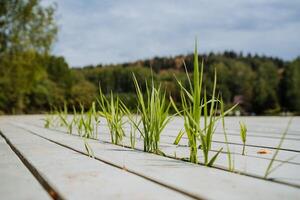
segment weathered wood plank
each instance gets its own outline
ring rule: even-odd
[[[249,154],[249,147],[247,147],[247,155],[245,156],[241,155],[241,150],[242,146],[237,146],[240,148],[238,152],[231,157],[234,159],[235,170],[246,174],[263,177],[265,173],[266,169],[275,150],[273,149],[269,150],[270,153],[265,155],[258,155],[256,152],[262,148],[250,148],[250,157]],[[290,158],[293,157],[291,161],[286,163],[279,168],[268,177],[281,182],[283,182],[290,184],[295,184],[300,185],[300,165],[296,162],[299,162],[300,158],[299,153],[293,152],[284,151],[280,151],[276,160],[273,166],[278,165]],[[161,150],[169,156],[180,158],[189,158],[189,147],[177,147],[171,144],[175,138],[166,137],[162,135],[161,140]],[[216,166],[219,166],[224,168],[228,167],[227,155],[225,154],[220,154],[216,162]],[[108,128],[102,126],[101,130],[102,136],[101,134],[100,139],[110,143],[110,138],[108,134]],[[223,147],[223,151],[226,152],[226,144],[213,143],[212,148],[216,150],[216,151]],[[136,147],[136,148],[143,149],[142,141],[138,141]],[[124,138],[124,144],[130,145],[130,141],[128,138]],[[199,160],[203,160],[202,153],[200,149],[198,153]],[[231,151],[236,152],[236,146],[230,145]],[[216,152],[211,152],[210,154],[211,158]],[[182,140],[186,140],[184,137]],[[188,144],[187,140],[185,143]],[[63,128],[60,130],[64,130]],[[107,133],[104,135],[102,134]]]
[[[274,147],[272,147],[272,149],[268,148],[269,147],[249,146],[246,142],[246,148],[247,156],[260,158],[265,159],[271,159],[273,154],[271,153],[275,151]],[[178,132],[178,130],[177,130],[172,134],[169,133],[172,132],[171,126],[165,130],[167,131],[161,135],[161,145],[165,147],[171,147],[178,148],[173,146],[173,143]],[[278,160],[284,161],[288,158],[294,157],[293,158],[293,159],[289,161],[291,162],[300,164],[300,157],[298,152],[291,151],[287,151],[283,150],[284,151],[280,151],[277,157]],[[236,143],[230,143],[229,146],[231,152],[240,155],[242,151],[242,144],[240,140],[239,141],[239,142],[235,144]],[[224,139],[220,141],[222,142],[213,142],[212,145],[212,149],[216,151],[223,147],[223,148],[225,152],[226,146]],[[99,131],[101,135],[110,133],[109,132],[109,128],[108,130],[107,124],[102,121],[101,125],[99,127]],[[43,124],[44,123],[40,118],[38,119],[38,118],[30,121],[29,120],[27,124],[35,125],[40,127],[44,127]],[[184,135],[183,138],[180,144],[186,146],[188,143],[187,139]],[[267,149],[269,153],[265,154],[260,154],[257,152],[263,149]],[[52,129],[59,130],[66,132],[66,129],[61,127],[50,128]],[[126,130],[128,134],[130,130],[125,124],[125,130]],[[128,139],[126,143],[126,145],[130,145],[130,143]],[[221,140],[223,136],[223,133],[218,133],[221,134]],[[277,140],[278,143],[279,139],[275,139]],[[257,138],[255,139],[259,139],[261,138]]]
[[[30,200],[37,199],[51,199],[47,192],[43,188],[35,178],[11,149],[4,139],[0,135],[0,195],[0,199],[10,200],[21,199],[26,199]]]
[[[285,199],[295,198],[300,195],[300,190],[296,188],[263,180],[231,173],[224,171],[174,160],[159,156],[135,151],[106,143],[102,143],[94,140],[89,140],[89,142],[94,151],[97,158],[113,163],[119,166],[124,166],[129,170],[171,186],[177,188],[183,189],[188,192],[205,198],[214,199]],[[30,129],[33,133],[49,139],[66,145],[83,152],[85,151],[79,138],[77,137],[70,136],[46,129],[31,126]],[[25,128],[27,126],[21,125]]]
[[[155,199],[187,199],[188,197],[180,193],[165,187],[159,185],[121,169],[111,166],[93,159],[69,149],[63,147],[31,134],[22,129],[5,124],[1,124],[1,129],[8,138],[38,170],[47,181],[57,189],[62,196],[68,199]],[[78,137],[77,144],[83,148],[83,143]]]

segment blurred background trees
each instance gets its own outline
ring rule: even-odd
[[[27,98],[30,93],[37,90],[34,86],[39,82],[44,79],[47,74],[42,61],[48,56],[49,51],[57,33],[57,28],[53,16],[55,9],[53,6],[47,7],[42,7],[39,0],[1,0],[0,4],[0,70],[1,78],[0,82],[1,90],[1,96],[0,109],[6,112],[17,113],[22,113],[25,109],[30,98]]]
[[[55,41],[58,29],[55,20],[55,6],[42,7],[40,0],[0,0],[0,113],[39,113],[48,111],[54,107],[62,107],[66,101],[70,108],[74,105],[78,109],[80,104],[87,108],[98,94],[99,87],[109,95],[110,91],[117,93],[132,110],[136,107],[135,90],[132,80],[132,73],[134,73],[143,88],[145,88],[145,80],[149,81],[153,79],[156,84],[161,84],[168,94],[172,96],[175,101],[180,102],[179,90],[174,75],[185,84],[187,84],[183,62],[185,61],[189,73],[193,72],[193,55],[180,55],[172,57],[159,57],[127,63],[112,65],[91,65],[80,68],[71,68],[63,57],[51,55],[51,47]],[[290,61],[286,61],[276,58],[249,54],[245,56],[241,53],[230,51],[216,54],[212,53],[199,55],[199,59],[203,59],[205,64],[204,75],[204,85],[209,93],[211,89],[214,71],[216,68],[218,75],[217,88],[227,104],[239,103],[241,112],[245,114],[277,114],[283,111],[288,111],[300,114],[300,58]]]

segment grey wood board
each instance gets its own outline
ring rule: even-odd
[[[0,196],[1,199],[9,200],[22,199],[31,200],[38,199],[36,200],[43,199],[51,199],[49,195],[35,178],[12,150],[2,137],[0,135]]]
[[[234,160],[235,168],[237,171],[248,174],[263,177],[265,173],[267,167],[270,162],[270,160],[276,150],[270,150],[269,154],[265,155],[253,156],[258,152],[252,152],[252,156],[248,156],[248,148],[247,150],[247,156],[243,156],[239,153],[232,156]],[[275,161],[273,166],[275,167],[293,156],[291,162],[286,163],[272,173],[269,177],[279,181],[282,181],[288,183],[300,185],[300,166],[295,163],[291,163],[292,161],[296,163],[299,158],[298,153],[292,152],[280,151],[278,157],[281,161]],[[160,147],[163,152],[170,156],[175,156],[179,158],[189,158],[189,147],[177,147],[168,143],[170,138],[166,139],[163,135],[161,138],[161,143]],[[226,168],[228,167],[228,162],[226,154],[220,154],[216,162],[216,165]],[[217,150],[223,147],[226,152],[226,146],[221,144],[214,143],[212,148]],[[108,142],[110,141],[109,135],[107,134],[105,137],[101,136],[101,140],[102,139]],[[199,149],[198,156],[200,161],[203,160],[202,153]],[[143,145],[141,141],[137,143],[137,148],[142,149]],[[124,141],[126,145],[130,145],[130,141],[128,139]],[[102,134],[104,133],[108,133],[108,129],[104,131],[102,129]],[[212,157],[215,152],[211,152],[209,157]],[[234,149],[231,145],[230,149]],[[254,149],[256,151],[259,149]],[[60,130],[64,130],[63,128]]]
[[[270,151],[270,153],[266,155],[264,160],[263,155],[257,156],[249,156],[248,151],[246,156],[239,154],[232,155],[232,159],[234,160],[235,170],[246,174],[258,176],[263,177],[270,161],[271,156],[274,154],[274,150]],[[283,165],[272,173],[269,177],[275,180],[282,181],[288,183],[300,185],[300,165],[288,162]],[[162,142],[160,144],[160,148],[163,152],[169,156],[173,157],[182,158],[189,158],[189,147],[180,147],[166,143]],[[295,159],[299,159],[298,153],[292,152],[288,152],[288,156],[285,151],[280,151],[278,157],[281,157],[282,161],[274,161],[273,167],[279,165],[292,156],[297,156],[290,161],[294,161]],[[224,168],[228,168],[228,159],[226,153],[219,155],[216,161],[216,165]],[[107,130],[107,132],[102,132],[101,138],[99,139],[110,143],[110,137]],[[143,150],[143,141],[137,140],[136,148]],[[224,148],[224,151],[226,151],[226,146],[218,144],[213,144],[213,148],[216,149]],[[199,148],[198,153],[198,157],[200,161],[203,161],[202,151]],[[130,139],[125,137],[124,142],[125,145],[130,146]],[[211,157],[217,152],[210,152],[210,157]],[[266,159],[267,156],[270,159]],[[104,135],[103,133],[108,133]],[[252,155],[255,153],[253,151]]]
[[[174,187],[183,189],[190,193],[198,195],[201,197],[212,199],[254,199],[264,199],[268,198],[275,199],[284,199],[295,198],[300,195],[300,190],[296,188],[259,179],[254,178],[231,173],[225,171],[192,164],[147,153],[140,152],[93,140],[89,140],[89,143],[95,153],[95,156],[103,160],[107,160],[120,166],[125,166],[126,168],[171,186]],[[69,146],[80,151],[85,151],[81,143],[80,138],[66,135],[61,133],[36,127],[30,127],[31,131],[42,136]],[[26,128],[25,124],[21,125]],[[257,191],[254,193],[251,191]]]
[[[270,147],[272,148],[264,146],[254,146],[248,145],[248,142],[246,142],[246,148],[247,156],[255,157],[265,159],[271,159],[275,151],[275,147]],[[278,160],[284,161],[289,158],[293,157],[293,159],[289,161],[295,163],[300,163],[300,157],[298,152],[281,150],[283,151],[279,151],[279,153],[277,157]],[[172,144],[174,143],[175,137],[178,132],[177,130],[175,134],[169,134],[173,131],[166,127],[166,129],[163,134],[162,132],[161,139],[161,145],[164,146],[173,146]],[[230,143],[229,146],[231,152],[239,155],[242,151],[242,144],[240,141],[237,143]],[[225,152],[226,145],[224,139],[219,142],[213,142],[212,147],[212,149],[216,151],[223,147],[223,148]],[[99,127],[100,136],[101,138],[101,134],[105,134],[109,133],[109,130],[106,123],[102,123]],[[33,124],[37,126],[43,127],[43,125],[42,120],[36,120],[32,121],[32,120],[27,123],[28,124]],[[183,136],[182,141],[181,139],[180,145],[186,146],[188,143],[186,136]],[[53,128],[53,127],[50,129],[54,129],[59,130],[64,132],[68,131],[65,128],[61,127],[57,127]],[[264,154],[259,154],[258,152],[266,149],[268,153]],[[129,133],[130,129],[129,129],[125,127],[125,129],[128,137]],[[220,139],[224,138],[223,134]],[[259,138],[255,138],[255,140],[259,140]],[[276,139],[278,143],[279,143],[279,139]],[[127,143],[128,146],[131,143]],[[299,140],[299,144],[300,146],[300,142]]]
[[[1,124],[1,129],[9,139],[39,171],[48,182],[52,185],[67,199],[100,199],[98,198],[107,199],[164,199],[168,198],[175,199],[187,199],[187,197],[170,189],[166,188],[137,176],[126,171],[106,164],[48,141],[37,136],[33,135],[22,129],[8,125]],[[77,140],[79,145],[84,148],[81,140]]]

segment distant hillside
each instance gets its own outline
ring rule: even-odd
[[[297,85],[300,85],[299,78],[300,65],[299,58],[289,62],[283,60],[278,58],[238,53],[231,51],[227,51],[221,54],[210,53],[210,54],[199,55],[199,59],[204,61],[205,68],[204,72],[205,80],[204,84],[207,88],[209,93],[211,88],[214,69],[217,69],[218,79],[218,88],[227,105],[239,102],[241,111],[246,114],[275,114],[284,111],[300,112],[300,95],[297,89]],[[193,69],[193,54],[188,55],[180,55],[172,57],[155,57],[151,59],[141,60],[134,62],[115,65],[108,65],[86,66],[80,69],[71,69],[76,73],[82,75],[85,80],[91,83],[97,88],[100,83],[103,90],[108,93],[111,90],[119,93],[128,98],[131,103],[134,102],[134,87],[132,83],[132,71],[139,77],[141,82],[145,79],[151,79],[151,68],[154,73],[154,78],[156,82],[162,84],[175,99],[179,99],[179,93],[177,84],[175,80],[174,75],[185,82],[184,65],[185,62],[189,74]]]

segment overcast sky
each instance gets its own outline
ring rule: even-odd
[[[300,55],[300,0],[232,0],[228,1],[222,0],[42,0],[45,5],[56,1],[58,8],[56,16],[59,26],[58,39],[53,49],[54,54],[64,56],[71,66],[81,66],[91,64],[99,64],[118,63],[157,56],[168,56],[191,53],[193,49],[195,35],[198,37],[199,52],[203,52],[231,50],[255,53],[275,56],[289,60]]]

